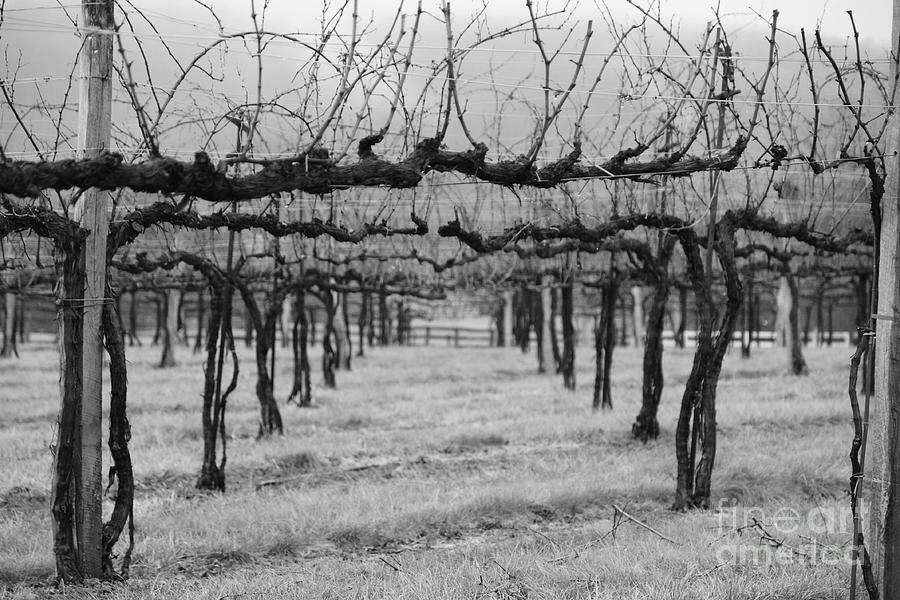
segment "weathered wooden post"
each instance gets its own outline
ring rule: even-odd
[[[900,598],[900,497],[897,487],[900,482],[900,309],[900,272],[900,167],[900,117],[895,113],[892,117],[883,143],[886,171],[885,192],[881,206],[882,220],[879,243],[878,286],[878,303],[876,319],[875,372],[875,392],[869,415],[868,452],[864,459],[868,464],[864,499],[868,499],[861,513],[867,521],[865,542],[871,560],[872,574],[881,598]],[[900,0],[893,0],[893,13],[891,80],[897,76],[896,58],[900,55]]]
[[[106,294],[106,261],[109,203],[109,193],[92,188],[85,190],[75,206],[74,216],[89,233],[84,245],[84,308],[82,324],[82,371],[83,382],[80,418],[80,444],[76,446],[79,479],[76,503],[76,527],[81,570],[84,577],[100,577],[102,573],[101,559],[102,533],[102,455],[103,349],[101,333],[101,316]],[[79,57],[80,80],[78,126],[78,147],[81,159],[93,158],[108,149],[110,140],[113,63],[114,0],[82,0],[82,9],[84,38]]]

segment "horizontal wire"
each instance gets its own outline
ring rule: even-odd
[[[778,100],[763,100],[735,98],[721,99],[698,96],[661,95],[647,94],[631,94],[624,90],[597,91],[591,92],[587,90],[572,90],[573,94],[588,94],[620,98],[630,101],[647,100],[667,100],[699,102],[707,103],[711,105],[732,103],[737,104],[773,106],[799,106],[811,108],[854,108],[887,110],[897,108],[893,105],[883,104],[854,103],[850,105],[839,102],[813,102]],[[469,80],[456,78],[456,83],[484,84],[486,90],[492,87],[502,87],[534,91],[544,93],[544,87],[501,83],[479,80]],[[181,93],[193,93],[199,96],[207,96],[213,98],[221,98],[221,94],[209,93],[201,91],[187,90]],[[418,74],[409,72],[406,77],[416,76],[429,77],[425,74]],[[291,104],[279,102],[283,107],[292,108]],[[155,90],[169,91],[157,86],[152,86]],[[609,111],[611,116],[617,115],[617,111]],[[146,84],[135,83],[139,86],[152,87]],[[513,116],[505,113],[504,116]],[[665,112],[663,108],[658,111]],[[301,107],[299,102],[297,108]],[[478,116],[480,112],[473,115]]]
[[[40,21],[13,18],[5,20],[4,28],[27,25],[33,27],[35,31],[69,33],[74,31],[81,32],[116,34],[116,30],[109,30],[68,25],[50,25]],[[253,30],[225,29],[218,33],[209,26],[210,35],[166,33],[171,38],[202,40],[213,42],[236,36],[255,36]],[[520,47],[510,48],[490,46],[481,44],[453,48],[457,52],[480,52],[541,55],[541,50]],[[698,56],[682,54],[671,54],[628,52],[627,57],[622,53],[613,54],[612,57],[630,60],[636,58],[697,61]],[[267,32],[263,37],[281,36],[321,38],[322,32],[285,31],[287,32]],[[148,32],[119,31],[118,35],[141,39],[151,39],[164,40],[163,34]],[[143,12],[186,26],[197,28],[201,27],[194,23],[155,12],[143,10]],[[746,61],[768,62],[769,57],[764,55],[756,56],[735,54],[735,59]],[[867,58],[863,61],[867,64],[889,64],[894,61],[888,57]],[[355,47],[376,49],[385,47],[383,43],[367,43],[359,40]],[[432,50],[445,53],[448,47],[417,44],[419,50]],[[586,51],[584,57],[605,57],[610,55],[609,51]],[[582,52],[574,50],[559,50],[558,56],[579,56]],[[807,62],[805,58],[781,58],[778,62],[789,62],[803,64]],[[292,41],[276,38],[267,45],[290,45]],[[810,56],[809,61],[830,64],[828,58]],[[342,42],[325,43],[324,46],[346,47]],[[25,11],[29,8],[6,9],[6,11]],[[49,9],[58,7],[47,6],[34,9]],[[341,37],[350,38],[349,32]],[[14,31],[30,31],[20,29]]]
[[[711,106],[721,104],[736,104],[774,106],[799,106],[811,108],[845,108],[849,106],[842,102],[816,102],[785,100],[762,100],[734,97],[726,99],[710,98],[702,96],[669,95],[661,94],[631,94],[625,88],[600,90],[572,89],[570,94],[601,96],[619,98],[632,102],[642,100],[666,100],[700,102],[707,103]],[[484,86],[483,92],[496,88],[502,88],[531,91],[544,93],[545,87],[536,85],[524,85],[520,83],[506,83],[493,80],[454,78],[454,83],[459,83]],[[888,110],[896,107],[889,104],[866,103],[860,104],[854,103],[850,105],[854,108]],[[219,99],[223,94],[188,89],[180,92],[186,94],[192,94]],[[151,88],[168,94],[171,89],[135,81],[136,86]],[[25,82],[36,82],[69,79],[66,77],[56,77],[48,78],[34,77]],[[405,74],[409,77],[432,78],[431,74],[410,72]],[[280,101],[279,104],[291,109],[292,104]],[[557,91],[554,87],[549,91]],[[302,104],[298,102],[297,109]],[[611,115],[617,114],[614,110]]]

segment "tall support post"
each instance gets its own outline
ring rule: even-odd
[[[900,117],[894,112],[883,143],[886,170],[885,191],[882,202],[877,271],[878,301],[876,320],[875,369],[875,392],[869,415],[870,435],[864,437],[868,450],[863,459],[869,464],[867,478],[856,480],[858,496],[864,480],[868,491],[863,496],[862,514],[867,518],[865,543],[871,558],[872,574],[881,598],[900,598],[900,494],[897,489],[900,482],[900,309],[900,223]],[[897,58],[900,54],[900,0],[893,1],[891,82],[897,77]]]
[[[75,208],[75,217],[89,233],[84,246],[84,270],[85,274],[82,353],[83,389],[80,415],[79,474],[76,507],[76,529],[82,573],[86,577],[100,577],[102,573],[101,562],[102,531],[102,454],[103,350],[101,334],[101,320],[106,281],[106,260],[109,202],[109,193],[92,188],[84,191]],[[108,148],[110,141],[113,61],[114,0],[82,0],[83,42],[78,60],[80,73],[78,126],[78,146],[81,159],[91,159]]]

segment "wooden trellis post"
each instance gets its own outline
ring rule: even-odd
[[[103,349],[101,331],[102,310],[106,295],[106,255],[109,203],[109,194],[94,188],[85,190],[75,206],[75,217],[90,233],[84,244],[84,267],[85,271],[82,368],[83,386],[80,420],[80,458],[78,462],[79,474],[76,508],[77,537],[82,574],[86,577],[100,577],[102,573],[101,560],[102,532],[102,457]],[[111,104],[112,100],[114,0],[82,0],[83,33],[84,39],[79,57],[80,77],[78,128],[78,147],[82,158],[93,158],[109,147],[111,127]]]
[[[900,171],[900,115],[894,113],[887,130],[883,146],[886,169],[885,191],[882,202],[882,221],[879,245],[878,286],[878,305],[876,317],[875,372],[875,393],[869,414],[868,455],[864,457],[868,465],[864,473],[863,515],[868,520],[865,540],[872,563],[872,573],[882,599],[900,598],[900,494],[897,487],[900,483],[900,308],[900,276]],[[893,1],[892,56],[898,57],[900,34],[900,0]],[[896,76],[896,62],[891,63],[891,82]]]

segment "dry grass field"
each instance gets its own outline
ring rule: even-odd
[[[199,406],[202,383],[201,358],[179,348],[179,368],[155,370],[158,348],[129,348],[132,446],[137,481],[135,565],[129,582],[59,590],[49,586],[53,571],[47,496],[57,395],[56,353],[52,346],[27,345],[20,360],[0,362],[0,597],[264,599],[301,598],[541,599],[546,598],[784,599],[845,598],[848,578],[847,456],[852,430],[845,389],[849,348],[808,349],[809,377],[790,377],[781,350],[758,350],[750,361],[729,355],[719,389],[719,442],[714,489],[718,510],[680,514],[668,511],[674,488],[674,427],[677,405],[690,362],[690,351],[666,350],[661,439],[644,445],[630,439],[630,427],[640,402],[640,353],[633,348],[616,349],[613,412],[590,412],[591,351],[579,347],[577,393],[565,393],[558,377],[537,375],[534,356],[514,349],[374,348],[347,373],[338,372],[339,390],[315,389],[315,409],[282,408],[287,434],[257,443],[251,352],[243,349],[241,384],[228,409],[228,493],[200,494],[193,489],[201,451]],[[282,399],[289,389],[289,361],[283,360],[276,386]],[[641,524],[618,515],[617,506]]]

